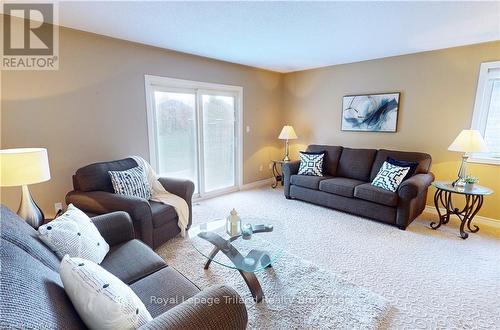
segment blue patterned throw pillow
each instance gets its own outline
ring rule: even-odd
[[[325,153],[323,152],[319,153],[307,152],[300,152],[300,164],[298,174],[301,175],[319,176],[323,176],[322,169],[323,171],[323,161]]]
[[[143,168],[139,166],[123,171],[108,171],[111,179],[114,190],[116,194],[134,196],[144,198],[148,200],[151,196],[151,190],[145,173]]]
[[[371,184],[374,186],[382,188],[390,191],[395,192],[407,174],[411,167],[402,167],[393,165],[386,161],[383,164],[378,173]]]

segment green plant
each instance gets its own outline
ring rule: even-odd
[[[480,181],[479,180],[477,177],[468,176],[465,178],[465,182],[468,184],[474,184]]]

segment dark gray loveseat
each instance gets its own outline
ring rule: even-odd
[[[396,226],[401,229],[405,229],[424,210],[428,188],[435,178],[430,169],[432,160],[430,155],[425,153],[369,149],[355,149],[338,146],[316,145],[310,145],[306,150],[313,152],[325,151],[323,173],[322,177],[298,175],[299,161],[287,163],[283,166],[284,182],[284,193],[286,198],[293,198],[302,200],[362,216]],[[418,162],[415,174],[403,182],[395,193],[370,185],[388,156],[398,160]]]
[[[93,222],[110,246],[110,251],[100,265],[129,285],[143,302],[154,319],[139,329],[184,329],[188,330],[209,329],[245,329],[247,321],[247,314],[245,306],[240,297],[233,289],[225,286],[215,286],[200,292],[198,288],[184,276],[165,263],[163,259],[142,242],[135,239],[131,219],[124,211],[93,217]],[[36,231],[10,210],[1,205],[1,234],[0,329],[82,329],[86,328],[65,292],[58,271],[60,262],[57,256],[38,239]]]
[[[138,166],[135,160],[131,158],[126,158],[120,160],[90,164],[77,170],[73,178],[74,190],[66,194],[66,204],[72,203],[77,207],[90,215],[97,215],[117,211],[126,211],[132,219],[134,226],[136,238],[140,239],[154,249],[180,233],[177,213],[172,206],[138,197],[115,194],[108,171],[122,171]],[[159,181],[168,191],[184,199],[188,203],[190,215],[187,230],[191,226],[192,216],[192,197],[194,190],[194,183],[188,180],[161,177]]]

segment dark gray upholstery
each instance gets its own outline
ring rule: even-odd
[[[360,180],[366,182],[370,179],[370,173],[377,150],[373,149],[359,149],[343,148],[339,163],[337,170],[336,176],[343,177]]]
[[[126,284],[131,284],[138,280],[151,274],[167,266],[164,260],[155,253],[151,253],[150,248],[142,242],[138,240],[133,239],[121,244],[112,246],[106,257],[101,264],[102,267],[112,273]],[[128,260],[128,263],[123,262]]]
[[[332,177],[309,179],[297,174],[300,165],[300,161],[287,162],[283,166],[284,194],[287,199],[294,198],[348,212],[397,226],[403,230],[424,210],[428,188],[434,179],[434,175],[430,171],[432,159],[430,155],[418,152],[405,152],[388,150],[358,149],[313,145],[308,147],[308,151],[328,151],[332,157],[325,157],[324,168],[328,168],[330,172],[336,174]],[[418,166],[414,175],[401,183],[396,192],[391,192],[371,185],[372,178],[377,174],[382,164],[389,157],[399,160],[418,162]],[[336,158],[339,151],[341,156]],[[331,159],[332,164],[328,163]]]
[[[315,204],[321,205],[347,212],[352,213],[368,218],[373,219],[390,224],[394,224],[396,219],[396,208],[370,202],[364,200],[337,195],[317,190],[310,189],[292,185],[291,188],[291,197],[309,202]]]
[[[354,197],[380,204],[391,206],[396,206],[398,203],[398,194],[372,185],[371,183],[365,183],[357,186],[354,190]]]
[[[185,277],[174,269],[166,265],[162,259],[143,243],[133,238],[133,224],[126,212],[117,212],[92,219],[103,236],[110,239],[111,252],[105,257],[102,265],[119,278],[127,276],[138,278],[130,287],[139,296],[155,319],[143,328],[148,329],[215,329],[233,325],[235,329],[245,329],[248,319],[245,306],[238,294],[229,287],[215,287],[199,292],[198,288]],[[81,320],[65,292],[58,273],[59,259],[38,239],[36,231],[2,204],[1,209],[1,247],[0,251],[1,271],[0,292],[1,296],[0,313],[0,329],[87,329]],[[160,296],[170,302],[169,306],[152,306],[151,295]],[[189,299],[196,295],[200,298],[194,303]],[[219,299],[221,304],[209,304],[215,299]],[[224,296],[235,298],[227,301]]]
[[[342,151],[342,146],[314,145],[309,145],[307,149],[308,152],[320,152],[324,151],[325,153],[323,165],[323,174],[329,176],[336,176],[337,167]]]
[[[340,177],[333,178],[321,181],[319,186],[319,190],[331,193],[348,197],[354,197],[354,191],[355,187],[366,182],[363,181]]]
[[[199,288],[177,271],[171,267],[166,267],[130,285],[133,290],[143,302],[153,318],[158,316],[180,303],[180,301],[176,301],[176,299],[169,300],[173,297],[178,297],[186,300],[197,294],[200,290]]]
[[[151,208],[152,216],[153,228],[157,228],[163,226],[167,222],[174,222],[177,226],[178,219],[177,214],[174,207],[170,205],[163,204],[158,202],[150,201],[149,203]]]
[[[66,203],[71,203],[89,214],[96,215],[119,211],[125,211],[131,216],[134,226],[134,231],[137,238],[143,241],[152,248],[156,248],[178,234],[180,230],[177,225],[178,221],[177,213],[173,207],[137,197],[114,194],[108,170],[120,171],[127,170],[138,165],[131,157],[121,160],[91,164],[77,170],[73,178],[74,190],[66,194]],[[166,190],[184,199],[188,205],[190,213],[187,229],[191,226],[192,216],[192,197],[194,190],[194,184],[188,180],[165,178],[159,178],[160,183],[164,186]]]
[[[321,181],[324,180],[331,178],[330,176],[322,176],[322,177],[307,175],[292,175],[290,180],[292,184],[308,188],[314,189],[318,189]]]

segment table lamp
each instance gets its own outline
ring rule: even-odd
[[[455,186],[461,187],[465,186],[465,180],[467,176],[467,165],[468,153],[483,152],[487,152],[488,148],[479,131],[475,130],[462,130],[452,143],[448,148],[448,150],[453,151],[464,152],[462,159],[461,165],[458,174],[458,179],[454,181],[452,185]]]
[[[278,138],[284,140],[286,140],[285,145],[285,154],[284,161],[289,161],[289,140],[292,139],[296,139],[298,138],[292,126],[285,125],[282,130]]]
[[[0,186],[5,187],[18,186],[22,186],[22,193],[21,202],[17,214],[24,219],[29,224],[36,229],[44,222],[44,216],[42,211],[32,198],[28,185],[43,182],[50,179],[50,172],[47,153],[47,150],[43,148],[19,148],[17,149],[8,149],[0,150]]]

